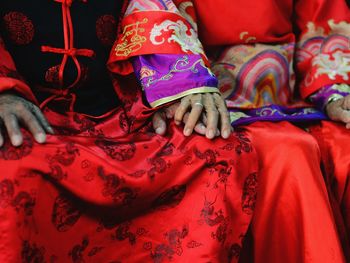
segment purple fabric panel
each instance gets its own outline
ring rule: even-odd
[[[336,94],[340,95],[344,97],[350,94],[348,93],[350,92],[344,92],[331,88],[334,86],[332,85],[328,85],[319,90],[310,96],[310,101],[314,103],[318,108],[318,109],[323,110],[328,102],[329,98],[333,95]]]
[[[238,113],[238,116],[246,115],[232,122],[232,126],[236,126],[249,124],[258,121],[269,121],[276,122],[280,121],[301,122],[315,121],[320,120],[325,120],[329,118],[321,111],[317,110],[313,108],[288,108],[276,105],[271,105],[260,108],[254,109],[229,109],[230,113],[233,114]]]
[[[179,94],[191,89],[203,87],[209,87],[216,88],[218,83],[216,78],[208,69],[205,65],[200,55],[183,55],[185,54],[174,55],[154,54],[134,57],[132,61],[134,71],[143,89],[148,102],[151,104],[156,101]]]

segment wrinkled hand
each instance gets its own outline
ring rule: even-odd
[[[200,134],[205,135],[208,139],[212,139],[220,135],[225,139],[229,137],[232,130],[228,113],[224,99],[217,93],[204,93],[202,94],[197,94],[189,95],[181,99],[181,101],[163,109],[163,110],[156,112],[153,117],[153,127],[158,134],[163,135],[166,133],[166,119],[170,119],[174,118],[176,124],[180,125],[181,123],[185,123],[184,130],[184,136],[190,136],[194,131]]]
[[[326,107],[326,111],[330,119],[334,120],[335,121],[339,121],[345,123],[347,129],[350,129],[350,95],[348,95],[348,96],[332,102],[327,105]]]
[[[1,128],[0,139],[0,147],[4,144],[3,132],[7,131],[11,142],[13,146],[20,146],[23,141],[23,136],[20,130],[21,125],[28,129],[32,134],[35,139],[38,143],[44,143],[46,140],[46,132],[53,134],[53,130],[41,111],[37,106],[19,96],[12,94],[5,93],[0,95],[0,120],[3,124]]]

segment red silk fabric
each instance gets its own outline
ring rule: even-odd
[[[124,111],[120,110],[95,120],[79,114],[61,115],[46,109],[45,113],[59,135],[49,136],[46,145],[35,144],[26,132],[23,147],[15,148],[7,144],[0,149],[0,170],[2,174],[0,182],[0,262],[180,262],[193,261],[220,262],[237,261],[243,237],[250,223],[255,201],[257,181],[257,160],[251,144],[244,132],[233,134],[229,140],[216,139],[212,141],[200,136],[183,137],[181,128],[171,123],[167,136],[163,137],[153,133],[147,126],[141,131],[129,133]]]
[[[328,21],[332,19],[336,22],[344,20],[348,22],[349,17],[348,8],[345,1],[341,0],[330,1],[326,0],[285,0],[281,1],[273,0],[256,1],[252,0],[243,1],[211,0],[193,0],[195,10],[197,14],[200,37],[206,45],[213,46],[230,45],[250,43],[270,43],[274,44],[292,42],[295,38],[295,30],[292,26],[297,26],[297,30],[304,34],[310,21],[319,26],[325,27],[329,31]],[[178,3],[184,0],[177,0]],[[255,37],[250,39],[247,37]]]
[[[316,140],[307,132],[287,122],[274,123],[264,122],[258,122],[247,126],[247,131],[257,152],[260,167],[257,200],[251,227],[240,262],[288,262],[345,262],[336,227],[327,195],[327,191],[319,164],[321,160],[320,151]]]
[[[328,187],[334,211],[343,241],[346,253],[350,255],[350,245],[349,241],[350,233],[350,188],[349,184],[350,174],[350,161],[348,145],[349,141],[349,130],[345,128],[344,124],[331,122],[327,121],[323,121],[318,125],[311,126],[311,133],[317,140],[320,146],[324,168],[325,178]]]
[[[345,70],[344,76],[337,74],[333,77],[329,73],[331,66],[338,65],[336,71],[341,71],[342,62],[334,63],[339,56],[338,52],[343,52],[340,56],[345,57],[349,56],[349,35],[350,11],[344,0],[266,0],[260,1],[250,0],[242,1],[230,0],[193,0],[194,7],[197,14],[200,38],[205,47],[212,48],[241,45],[264,44],[274,46],[281,44],[293,44],[297,53],[294,64],[297,73],[298,87],[298,92],[304,99],[324,86],[339,83],[350,83],[349,72]],[[342,35],[345,41],[345,46],[340,45],[326,36]],[[324,61],[328,57],[327,66],[322,65],[317,61],[320,55]],[[317,37],[325,38],[320,41],[319,46],[313,44],[311,49],[309,44],[316,41]],[[319,73],[326,67],[327,74]],[[236,54],[241,59],[245,59]],[[180,2],[185,0],[176,0]]]

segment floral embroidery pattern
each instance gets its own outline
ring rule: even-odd
[[[152,73],[151,69],[146,70],[144,67],[144,69],[141,73],[145,74],[140,78],[143,79],[147,79],[142,82],[142,83],[144,87],[142,88],[147,88],[157,83],[158,82],[171,80],[177,72],[178,73],[183,72],[187,72],[198,73],[199,69],[196,67],[202,67],[206,69],[210,75],[212,75],[211,71],[206,67],[202,59],[200,58],[197,60],[192,64],[190,64],[188,56],[184,55],[183,57],[178,58],[174,64],[172,66],[168,73],[162,76],[156,77],[155,79],[154,74],[150,74],[149,73],[150,77],[147,77],[146,72],[147,74],[150,72]]]
[[[114,44],[115,37],[117,34],[117,24],[115,18],[111,15],[102,15],[96,22],[96,33],[97,37],[104,46],[110,47]]]
[[[191,52],[194,54],[199,54],[203,53],[203,49],[196,32],[193,28],[189,29],[187,25],[181,20],[176,21],[164,20],[160,25],[155,24],[151,31],[150,36],[150,41],[155,45],[160,45],[165,43],[166,39],[162,37],[162,32],[172,31],[172,35],[167,39],[168,43],[174,42],[180,45],[183,52]]]
[[[317,66],[317,71],[315,75],[316,78],[323,74],[327,74],[330,79],[335,80],[337,75],[341,76],[345,81],[349,80],[350,64],[350,54],[347,54],[339,50],[337,51],[331,55],[327,54],[319,54],[321,55],[315,57],[312,63],[314,65],[312,66]]]
[[[5,27],[9,35],[10,40],[14,43],[18,45],[26,45],[32,42],[34,35],[34,26],[31,20],[24,14],[20,12],[10,12],[3,17]]]

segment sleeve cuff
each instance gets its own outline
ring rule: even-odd
[[[324,110],[327,105],[328,104],[332,101],[343,98],[344,97],[350,94],[350,86],[346,84],[334,84],[332,85],[328,85],[320,89],[310,96],[309,98],[319,109]]]
[[[147,100],[151,107],[156,107],[176,100],[190,94],[211,92],[209,93],[219,92],[217,86],[218,82],[215,76],[205,64],[200,55],[193,55],[156,54],[152,55],[146,55],[134,57],[132,60],[133,69],[141,85]]]
[[[20,80],[9,77],[0,77],[0,93],[2,93],[8,91],[13,91],[19,94],[25,98],[38,105],[38,102],[31,90],[29,86],[27,84]]]

